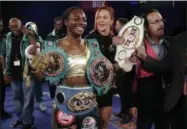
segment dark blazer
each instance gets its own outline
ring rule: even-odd
[[[164,104],[164,108],[165,112],[168,112],[172,110],[179,100],[182,94],[183,90],[184,81],[185,67],[185,51],[187,43],[187,32],[184,32],[174,37],[170,43],[171,43],[169,48],[167,56],[162,60],[161,61],[157,61],[152,58],[148,56],[145,60],[143,64],[143,67],[149,71],[152,72],[162,72],[169,68],[169,69],[171,72],[171,78],[172,76],[171,82],[171,86],[166,87],[165,91]]]

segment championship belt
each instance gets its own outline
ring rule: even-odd
[[[33,59],[31,66],[33,69],[37,67],[37,70],[40,71],[47,81],[48,79],[50,83],[54,84],[58,84],[63,77],[64,79],[64,75],[65,76],[69,69],[68,60],[66,53],[61,49],[57,48],[56,45],[52,45],[52,46],[45,47],[40,54]],[[43,42],[46,44],[47,41]]]
[[[139,47],[141,44],[143,40],[144,36],[144,19],[140,18],[141,17],[134,16],[127,24],[123,26],[119,33],[117,37],[113,38],[117,41],[112,40],[114,41],[112,42],[121,42],[116,44],[116,50],[115,61],[117,61],[119,65],[123,70],[127,72],[132,70],[133,63],[129,62],[128,59],[130,56],[131,58],[132,53],[136,51],[134,50]],[[118,45],[119,44],[121,45]]]
[[[93,92],[92,88],[89,86],[90,87],[72,88],[65,86],[61,85],[57,87],[55,101],[54,101],[57,107],[62,110],[68,114],[75,115],[73,116],[83,115],[89,112],[95,108],[96,107],[97,107],[96,97],[94,93]]]
[[[44,49],[52,48],[56,48],[56,41],[45,40],[43,46],[44,44]]]
[[[107,93],[110,88],[111,88],[112,84],[112,80],[114,75],[113,74],[113,66],[109,60],[105,57],[104,56],[100,51],[99,45],[97,40],[95,39],[88,39],[88,45],[91,52],[91,54],[90,58],[88,62],[87,71],[87,76],[91,85],[96,91],[98,96],[100,96]]]
[[[82,126],[83,128],[81,129],[91,129],[97,127],[97,107],[96,96],[93,92],[93,90],[91,86],[76,88],[71,88],[64,85],[61,85],[57,87],[56,92],[54,103],[54,105],[58,110],[58,112],[56,114],[56,119],[59,125],[60,125],[65,128],[67,127],[67,128],[74,124],[75,124],[76,121],[79,121],[77,126]]]

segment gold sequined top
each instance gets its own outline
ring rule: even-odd
[[[86,68],[88,60],[90,56],[90,50],[86,44],[86,47],[84,53],[83,53],[79,55],[69,55],[68,53],[69,67],[69,72],[67,73],[67,77],[72,77],[81,76],[85,76],[86,72]]]

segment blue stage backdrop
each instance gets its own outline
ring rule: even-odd
[[[61,16],[64,10],[71,6],[79,6],[85,10],[87,16],[88,22],[88,26],[86,32],[87,34],[93,28],[94,18],[95,9],[91,7],[94,5],[91,1],[0,1],[0,7],[1,11],[0,12],[5,26],[5,30],[7,33],[8,29],[8,23],[9,19],[13,17],[17,17],[21,19],[24,23],[28,21],[33,21],[37,23],[39,29],[39,33],[44,37],[47,33],[51,32],[53,28],[53,21],[54,17],[59,16]],[[183,31],[186,30],[186,6],[187,2],[182,2],[174,1],[176,2],[169,1],[161,2],[163,1],[158,1],[154,2],[152,1],[145,2],[131,1],[107,1],[106,4],[111,6],[114,8],[115,12],[115,18],[121,17],[125,17],[129,19],[130,19],[135,15],[139,15],[149,8],[155,8],[159,9],[161,13],[164,17],[166,19],[165,28],[166,35],[171,36]]]

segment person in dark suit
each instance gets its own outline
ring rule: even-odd
[[[137,110],[138,114],[137,121],[137,128],[140,129],[151,129],[153,122],[155,126],[155,129],[163,129],[163,121],[162,119],[164,115],[163,110],[163,75],[159,73],[153,72],[148,71],[141,66],[144,65],[140,62],[137,62],[135,79],[132,87],[136,100]],[[158,10],[154,9],[149,9],[151,10],[148,10],[142,15],[145,20],[145,35],[142,43],[145,48],[145,53],[156,60],[161,60],[167,55],[169,43],[165,38],[164,35],[164,21],[162,16]],[[134,114],[133,111],[132,114]]]
[[[171,85],[169,85],[165,88],[164,97],[164,110],[166,114],[165,125],[166,123],[166,129],[170,127],[172,128],[170,129],[187,129],[187,84],[186,86],[187,78],[187,31],[186,31],[174,37],[169,48],[168,54],[167,55],[163,60],[159,61],[155,60],[149,56],[145,53],[145,48],[141,47],[137,50],[137,54],[136,54],[139,59],[144,62],[143,67],[147,70],[153,72],[161,73],[166,70],[169,69],[171,72],[172,79],[171,81]]]
[[[3,119],[7,118],[11,118],[11,114],[9,114],[9,113],[5,111],[4,105],[5,101],[6,88],[6,84],[4,83],[6,83],[4,79],[3,73],[5,65],[5,60],[4,56],[5,50],[5,45],[6,35],[4,35],[3,30],[3,23],[1,19],[0,20],[0,118],[4,118]]]

